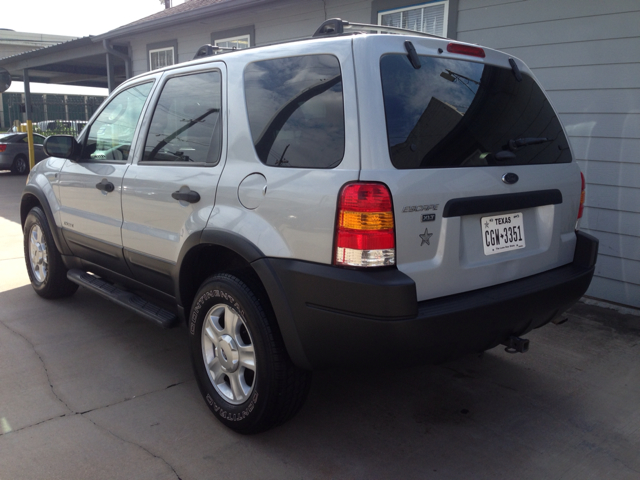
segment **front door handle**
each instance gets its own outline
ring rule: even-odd
[[[107,180],[108,179],[103,179],[102,181],[96,184],[96,188],[101,191],[107,193],[113,192],[115,188],[114,184]]]
[[[178,190],[180,191],[173,192],[171,196],[176,200],[183,201],[190,203],[195,203],[199,202],[201,198],[198,192],[190,190]]]

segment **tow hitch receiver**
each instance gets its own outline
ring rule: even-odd
[[[505,351],[509,353],[524,353],[528,351],[529,347],[529,339],[524,339],[516,336],[512,336],[506,341],[501,344],[506,346]]]

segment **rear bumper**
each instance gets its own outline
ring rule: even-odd
[[[13,156],[8,155],[4,154],[0,154],[0,170],[6,170],[11,168],[13,163]]]
[[[264,282],[270,297],[288,350],[294,362],[304,368],[385,365],[389,367],[422,363],[436,363],[492,348],[514,335],[520,336],[547,323],[574,303],[586,292],[594,273],[598,242],[594,237],[578,232],[578,240],[573,263],[530,277],[474,291],[421,302],[416,301],[415,286],[410,278],[394,269],[373,272],[347,269],[284,259],[261,259],[253,264]]]

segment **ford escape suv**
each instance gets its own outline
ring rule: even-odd
[[[524,334],[553,320],[584,294],[593,276],[598,240],[577,230],[584,200],[584,182],[559,119],[535,78],[520,60],[497,51],[442,38],[403,32],[391,34],[333,19],[325,23],[311,39],[230,52],[208,46],[200,51],[216,54],[137,76],[120,85],[77,137],[51,136],[44,145],[49,157],[31,171],[20,205],[26,262],[33,289],[44,298],[68,297],[81,285],[165,327],[184,322],[188,330],[193,367],[203,397],[218,420],[240,433],[255,433],[275,426],[294,416],[305,400],[312,370],[325,367],[396,366],[443,361],[503,344],[511,351],[526,351]]]

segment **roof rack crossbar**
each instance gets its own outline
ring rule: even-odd
[[[224,47],[208,44],[200,46],[193,58],[193,60],[206,57],[229,51],[234,51],[238,49],[235,47]]]
[[[324,21],[313,35],[312,38],[360,33],[358,30],[352,30],[353,28],[367,30],[371,30],[379,32],[385,32],[411,35],[416,36],[423,36],[435,38],[446,38],[437,35],[391,26],[367,24],[363,23],[356,23],[343,20],[339,18],[335,18]]]

